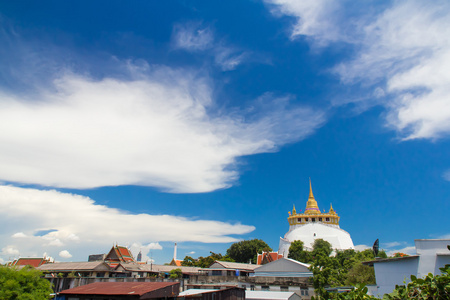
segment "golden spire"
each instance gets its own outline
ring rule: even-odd
[[[296,213],[295,205],[294,203],[293,208],[292,214],[295,215]]]
[[[329,213],[334,213],[334,210],[331,203],[330,204],[330,209]]]
[[[309,177],[310,190],[309,195],[309,199],[312,199],[310,198],[314,199],[314,198],[312,190],[311,180]]]
[[[310,182],[310,190],[309,197],[307,203],[306,210],[305,208],[305,213],[309,214],[316,213],[320,213],[318,206],[313,194],[312,189],[311,180],[309,180]]]

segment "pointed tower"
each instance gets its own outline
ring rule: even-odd
[[[310,188],[309,196],[306,207],[305,212],[305,214],[319,214],[321,213],[316,200],[315,199],[312,190],[311,180],[309,180]]]

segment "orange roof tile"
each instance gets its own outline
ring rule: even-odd
[[[274,261],[279,259],[283,257],[283,255],[276,252],[263,252],[262,254],[258,254],[257,259],[257,265],[261,265],[264,263],[266,263]]]
[[[33,267],[38,267],[43,264],[49,262],[43,258],[19,258],[19,259],[14,261],[12,264],[14,266],[24,266],[29,265]]]

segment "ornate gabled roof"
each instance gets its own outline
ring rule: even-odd
[[[135,262],[131,252],[128,248],[121,246],[115,245],[117,246],[113,246],[105,258],[105,261],[110,263],[115,264],[119,262]]]
[[[20,258],[16,260],[14,260],[11,264],[11,266],[24,266],[29,265],[36,268],[37,267],[41,266],[42,264],[49,263],[49,260],[45,258]]]

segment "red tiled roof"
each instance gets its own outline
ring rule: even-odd
[[[116,245],[112,247],[112,248],[108,254],[105,258],[106,263],[107,262],[135,262],[135,261],[130,251],[130,250],[125,247]]]
[[[180,264],[184,261],[182,260],[172,259],[172,260],[169,264],[169,265],[176,266],[183,266]]]
[[[257,265],[262,265],[262,264],[265,258],[268,261],[266,262],[271,262],[279,259],[283,257],[283,255],[276,252],[263,252],[262,254],[258,254],[257,259]]]
[[[180,285],[176,282],[97,282],[95,283],[89,284],[70,289],[64,290],[59,293],[62,295],[68,295],[72,294],[85,295],[137,295],[141,296],[147,293],[154,291],[174,285]],[[178,289],[175,289],[177,296],[178,294]]]
[[[43,259],[45,258],[19,258],[19,259],[14,261],[12,264],[14,266],[24,266],[29,265],[35,267],[35,268],[38,267],[43,264],[49,262],[46,260]]]

